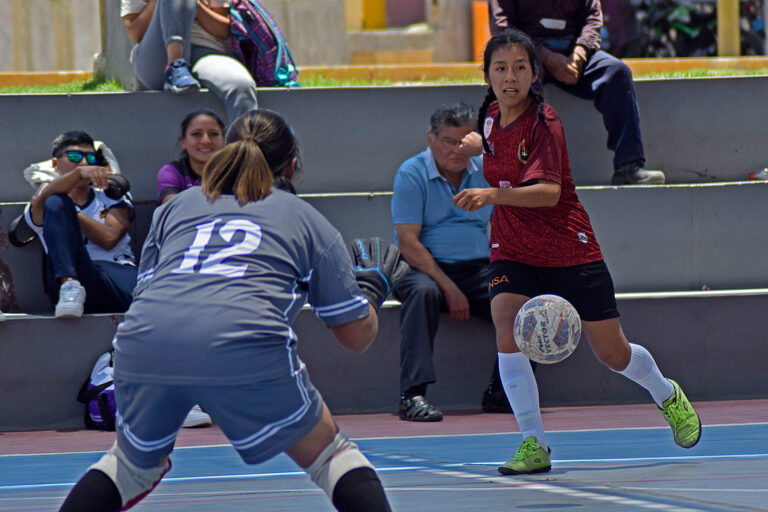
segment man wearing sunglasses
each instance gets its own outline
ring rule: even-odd
[[[55,317],[60,318],[80,317],[83,313],[122,312],[128,308],[136,282],[137,270],[128,232],[134,208],[127,197],[110,198],[104,192],[108,187],[108,176],[111,170],[103,156],[94,149],[93,139],[84,131],[69,131],[56,138],[52,146],[52,163],[59,176],[40,190],[31,200],[25,211],[25,220],[39,236],[47,255],[47,290],[55,307]]]

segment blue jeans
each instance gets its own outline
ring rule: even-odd
[[[164,86],[164,71],[167,61],[166,47],[170,42],[177,41],[182,43],[184,47],[183,57],[189,62],[202,85],[208,88],[225,104],[229,123],[242,114],[258,107],[256,96],[256,84],[249,72],[239,61],[214,49],[191,45],[190,40],[190,30],[195,18],[197,7],[197,0],[158,0],[152,18],[145,34],[133,53],[133,69],[138,79],[148,88],[154,90],[162,90]]]
[[[53,304],[58,302],[60,284],[59,279],[66,276],[75,276],[86,289],[86,300],[84,309],[85,313],[110,313],[126,311],[131,303],[133,290],[137,279],[137,267],[109,261],[94,261],[90,258],[77,216],[75,205],[71,198],[64,194],[50,196],[45,203],[43,229],[43,235],[48,252],[47,257],[47,290]]]
[[[578,82],[572,86],[557,81],[547,71],[543,74],[545,83],[552,82],[562,89],[581,98],[591,100],[602,115],[608,134],[607,148],[614,152],[614,168],[633,161],[644,162],[645,158],[641,134],[638,105],[631,72],[627,65],[615,57],[603,51],[598,50],[588,59]]]

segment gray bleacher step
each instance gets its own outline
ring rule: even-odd
[[[650,292],[683,290],[752,288],[768,286],[768,267],[760,256],[768,253],[768,238],[763,225],[768,216],[768,181],[751,181],[653,186],[611,186],[579,187],[578,193],[589,214],[618,292]],[[394,238],[390,209],[391,192],[360,192],[356,193],[306,194],[300,195],[319,210],[337,227],[348,242],[357,237],[379,236],[390,243]],[[43,292],[41,273],[41,255],[37,241],[21,249],[8,245],[0,245],[0,279],[5,287],[2,305],[3,311],[45,312],[50,310],[50,302]],[[146,235],[155,204],[152,200],[137,203],[135,224],[132,230],[138,250]],[[0,235],[7,229],[11,219],[23,211],[23,203],[0,203]]]
[[[763,225],[768,216],[768,181],[616,187],[609,186],[579,187],[578,194],[591,219],[618,292],[650,292],[683,290],[747,288],[768,286],[768,267],[759,255],[768,253],[768,242]],[[388,243],[394,239],[390,208],[391,191],[349,194],[307,194],[302,196],[331,220],[348,240],[353,237],[380,236]]]
[[[304,193],[391,189],[392,179],[401,162],[425,149],[429,116],[438,104],[462,100],[478,108],[486,93],[482,85],[444,85],[438,86],[318,88],[266,88],[258,90],[260,106],[283,113],[296,132],[303,154],[304,175],[296,187]],[[79,127],[107,143],[113,150],[139,201],[156,198],[155,177],[159,167],[178,156],[178,125],[186,113],[200,107],[209,107],[223,114],[223,107],[209,91],[177,96],[162,92],[147,91],[134,93],[93,93],[36,95],[0,95],[0,116],[9,128],[0,147],[5,149],[0,201],[26,201],[31,189],[22,178],[22,171],[29,163],[50,158],[50,143],[59,133]],[[673,80],[645,80],[636,82],[645,150],[649,167],[664,169],[669,183],[739,180],[767,165],[764,149],[764,114],[756,105],[768,103],[768,76]],[[612,154],[606,148],[606,134],[600,116],[589,101],[577,99],[550,85],[545,90],[547,101],[554,105],[563,119],[574,178],[578,185],[597,185],[609,183],[612,172]]]
[[[617,296],[623,329],[630,340],[650,349],[663,373],[679,381],[693,401],[768,398],[768,374],[764,370],[764,334],[768,329],[768,316],[761,313],[768,308],[768,289],[621,295]],[[108,349],[120,315],[87,315],[80,319],[57,320],[51,317],[12,314],[0,326],[0,412],[0,431],[82,427],[83,406],[75,400],[78,390],[98,356]],[[399,304],[390,300],[381,311],[379,335],[369,350],[360,356],[349,353],[337,344],[319,319],[305,308],[293,326],[300,338],[299,351],[308,366],[311,377],[334,413],[395,412],[399,390]],[[443,409],[479,408],[480,397],[490,376],[496,353],[492,326],[478,319],[459,323],[442,314],[434,355],[438,382],[429,389],[430,400]],[[597,363],[583,338],[575,354],[558,365],[540,365],[536,372],[542,406],[562,406],[651,402],[643,389]],[[657,414],[652,404],[648,414]]]

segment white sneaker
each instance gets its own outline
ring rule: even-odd
[[[86,295],[86,289],[76,280],[72,279],[64,282],[61,286],[59,294],[59,300],[55,308],[55,318],[80,318],[83,314],[84,306]]]
[[[203,412],[199,405],[195,405],[189,412],[182,425],[183,428],[200,427],[208,426],[213,423],[212,419],[207,413]]]

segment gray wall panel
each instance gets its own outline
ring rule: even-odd
[[[345,192],[390,190],[395,171],[402,161],[424,149],[428,117],[439,103],[462,100],[477,108],[484,98],[484,87],[476,85],[348,88],[266,89],[259,90],[259,105],[282,112],[295,129],[304,151],[305,177],[297,184],[301,192]],[[145,200],[155,198],[155,174],[161,165],[177,156],[178,123],[187,112],[202,105],[223,111],[216,98],[206,92],[177,96],[161,92],[0,96],[0,116],[7,128],[3,145],[7,150],[2,173],[5,186],[0,189],[0,201],[25,200],[31,189],[24,183],[20,172],[30,163],[50,157],[50,141],[61,132],[78,127],[107,142],[114,150],[127,176],[132,180],[136,199]],[[649,166],[665,169],[671,183],[744,179],[749,172],[764,168],[764,117],[756,106],[768,103],[768,77],[747,77],[743,78],[640,81],[636,85],[640,100],[641,120]],[[558,109],[564,121],[574,178],[578,185],[598,185],[610,182],[612,154],[605,148],[606,135],[600,118],[589,101],[573,98],[553,86],[547,86],[548,100]]]
[[[629,339],[650,349],[663,374],[679,381],[692,401],[768,398],[768,375],[765,371],[765,334],[768,330],[768,315],[749,315],[749,321],[741,321],[745,311],[764,311],[768,306],[768,295],[720,297],[713,293],[709,296],[674,298],[619,298],[622,325]],[[26,317],[10,319],[3,324],[0,349],[0,431],[82,426],[83,406],[76,401],[76,393],[99,354],[108,349],[118,316],[96,315],[77,320]],[[319,320],[309,310],[302,311],[295,324],[301,357],[306,361],[311,377],[334,413],[395,412],[399,393],[399,306],[383,308],[379,334],[368,352],[354,356],[337,344]],[[430,400],[443,409],[479,408],[480,398],[490,376],[496,355],[493,326],[477,319],[459,323],[442,314],[435,346],[436,384],[429,387]],[[567,406],[597,404],[650,403],[649,395],[635,384],[599,364],[592,355],[584,337],[574,355],[557,365],[540,365],[536,372],[542,406]],[[649,415],[658,413],[649,404]]]

